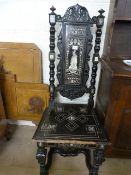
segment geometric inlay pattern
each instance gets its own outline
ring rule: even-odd
[[[82,114],[83,113],[78,114],[74,112],[65,113],[64,111],[64,113],[62,112],[58,113],[57,114],[55,117],[56,120],[60,123],[64,121],[68,122],[65,124],[65,125],[68,130],[73,131],[79,127],[79,126],[78,122],[76,124],[76,120],[77,121],[79,121],[81,125],[81,123],[84,124],[87,120],[88,122],[88,119],[86,115]]]

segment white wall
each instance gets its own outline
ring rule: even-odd
[[[40,48],[42,52],[43,66],[43,79],[44,83],[48,83],[49,81],[49,63],[48,59],[49,45],[49,28],[48,15],[50,12],[50,8],[53,4],[56,8],[56,13],[59,14],[63,15],[65,11],[68,7],[77,3],[78,3],[83,6],[87,7],[88,10],[91,17],[98,14],[98,10],[102,8],[105,10],[105,25],[104,25],[102,38],[101,49],[100,53],[102,54],[105,35],[109,10],[109,5],[115,0],[109,1],[111,0],[64,0],[66,1],[58,0],[0,0],[0,41],[3,42],[29,42],[36,43],[36,45]]]

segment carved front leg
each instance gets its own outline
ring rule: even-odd
[[[52,164],[52,160],[54,151],[53,147],[52,149],[51,147],[48,153],[48,158],[46,166],[46,169],[49,170]]]
[[[37,148],[36,160],[37,158],[39,165],[40,163],[40,175],[47,175],[48,173],[46,169],[46,160],[47,150],[45,148],[43,143],[39,142],[37,144],[38,150]]]
[[[99,166],[100,166],[105,159],[104,158],[104,146],[102,145],[97,146],[99,147],[94,148],[90,148],[86,153],[86,163],[89,170],[89,175],[98,175]]]

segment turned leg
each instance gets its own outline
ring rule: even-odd
[[[48,153],[48,158],[46,166],[46,169],[49,170],[51,166],[52,162],[53,154],[54,150],[53,152],[53,148],[50,148],[49,152]]]
[[[99,147],[93,148],[88,148],[90,149],[86,151],[86,164],[89,170],[89,175],[98,175],[99,166],[100,166],[105,159],[104,158],[104,146],[102,145],[97,146]]]
[[[45,148],[43,143],[42,142],[38,142],[37,145],[38,149],[37,150],[36,159],[37,159],[40,166],[40,175],[48,175],[48,172],[46,168],[46,160],[47,150]]]

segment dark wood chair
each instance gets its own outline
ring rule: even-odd
[[[55,7],[50,8],[52,12],[49,14],[50,30],[50,50],[49,54],[50,66],[50,104],[43,114],[42,118],[34,135],[33,139],[37,141],[38,149],[36,157],[40,165],[40,175],[47,175],[50,165],[51,167],[52,157],[53,153],[58,153],[62,156],[76,156],[80,153],[84,153],[86,158],[86,163],[89,170],[90,175],[97,175],[99,167],[104,160],[104,147],[108,144],[108,140],[103,129],[98,120],[94,107],[95,84],[96,80],[97,65],[99,60],[99,54],[102,30],[104,22],[104,15],[103,17],[104,10],[99,10],[99,15],[92,18],[90,18],[89,14],[86,8],[81,6],[77,4],[68,8],[63,17],[55,14]],[[56,22],[62,23],[60,32],[58,36],[58,40],[57,44],[59,51],[58,57],[59,61],[57,68],[57,74],[58,84],[56,88],[54,84],[55,78],[54,79],[55,57],[55,26]],[[59,92],[62,96],[70,99],[70,101],[83,96],[85,93],[89,93],[88,104],[64,104],[56,101],[56,96]],[[94,52],[92,60],[91,78],[89,72],[89,63],[90,57],[89,55],[92,48],[92,43],[93,37],[91,33],[91,27],[96,23],[96,35],[94,48]],[[87,87],[87,82],[88,78],[91,86]]]

